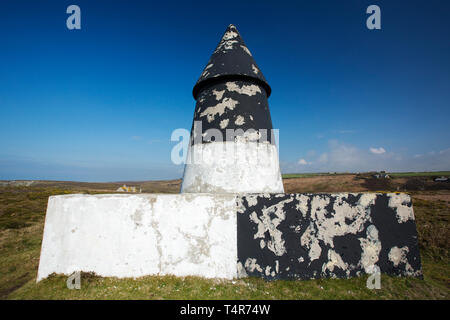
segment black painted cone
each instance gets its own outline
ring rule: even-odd
[[[197,101],[194,116],[187,160],[180,192],[240,193],[245,192],[268,192],[273,193],[284,192],[270,113],[267,99],[270,94],[271,89],[242,39],[235,26],[230,24],[203,71],[193,90],[194,97]]]
[[[257,83],[264,88],[268,96],[270,97],[271,89],[262,73],[257,65],[235,26],[230,24],[225,33],[198,80],[193,90],[194,99],[197,99],[198,94],[203,87],[215,82],[222,81],[227,78],[234,79],[238,76],[241,79],[251,78],[250,80]]]

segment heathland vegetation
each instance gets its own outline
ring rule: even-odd
[[[432,177],[438,175],[448,175],[448,173],[410,173],[390,174],[390,179],[378,179],[369,174],[332,174],[285,176],[284,183],[286,192],[395,192],[399,191],[411,193],[417,225],[424,275],[424,279],[400,278],[382,275],[380,290],[371,290],[366,288],[366,277],[351,279],[326,279],[302,281],[265,281],[261,279],[251,278],[231,281],[219,280],[210,280],[194,277],[151,276],[135,279],[100,278],[92,274],[81,274],[81,290],[70,290],[66,288],[66,276],[55,275],[36,284],[36,278],[46,209],[48,197],[52,195],[75,193],[111,193],[124,184],[140,186],[143,192],[166,193],[177,193],[180,189],[180,180],[169,181],[105,183],[93,183],[37,181],[31,184],[0,184],[0,299],[450,299],[450,267],[449,252],[450,240],[449,225],[450,213],[450,183],[433,181]]]

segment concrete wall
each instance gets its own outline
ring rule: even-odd
[[[190,145],[187,158],[190,163],[186,163],[181,190],[182,193],[258,193],[262,192],[279,193],[284,191],[278,157],[277,147],[273,144],[268,143],[246,142],[218,142]]]
[[[241,276],[259,276],[269,279],[304,279],[328,277],[347,278],[373,272],[375,266],[379,267],[382,273],[393,275],[422,277],[422,273],[414,215],[410,197],[405,194],[377,194],[373,193],[353,194],[285,194],[271,195],[267,194],[247,195],[240,198],[238,220],[238,263]]]
[[[210,278],[233,278],[251,276],[263,277],[267,279],[306,279],[324,277],[352,277],[371,272],[376,264],[384,274],[421,277],[422,273],[414,216],[410,196],[403,194],[231,194],[187,194],[148,194],[70,195],[49,197],[38,275],[38,281],[53,273],[70,274],[76,271],[93,272],[101,276],[130,277],[170,274],[180,276],[194,275]]]
[[[110,194],[112,195],[75,195],[55,196],[49,197],[38,275],[38,281],[53,273],[70,274],[76,271],[94,272],[102,276],[131,277],[172,274],[177,276],[196,275],[205,277],[232,278],[236,276],[236,205],[235,196],[231,195],[146,194],[132,195]]]

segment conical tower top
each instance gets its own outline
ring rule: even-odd
[[[224,34],[220,42],[216,48],[193,89],[193,95],[196,100],[198,95],[203,87],[227,79],[231,80],[236,79],[246,80],[254,82],[264,88],[268,97],[271,93],[271,89],[244,42],[235,26],[230,24]]]

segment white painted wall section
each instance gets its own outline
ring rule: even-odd
[[[37,281],[53,273],[69,275],[76,271],[93,272],[100,276],[127,277],[138,277],[148,275],[173,275],[180,276],[195,275],[210,278],[236,278],[237,245],[236,206],[236,195],[180,194],[147,194],[129,195],[125,194],[89,195],[73,195],[53,196],[49,198]]]
[[[284,193],[284,189],[282,181],[277,148],[275,145],[269,143],[239,142],[228,141],[224,142],[215,142],[191,145],[189,148],[188,153],[181,190],[182,193]]]

